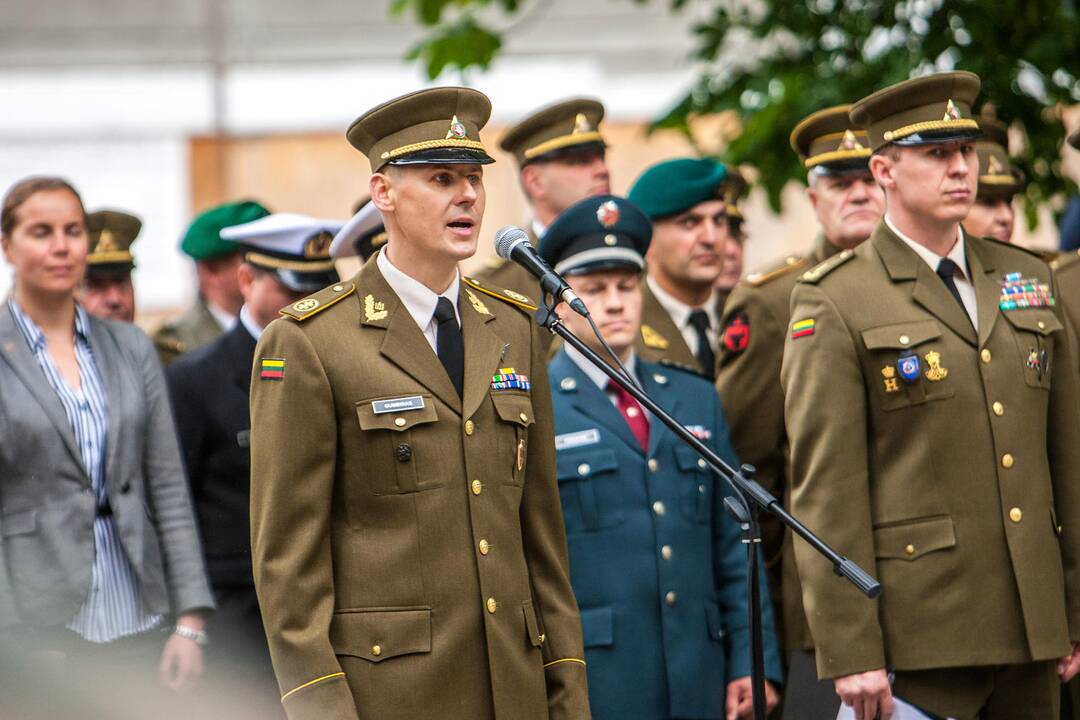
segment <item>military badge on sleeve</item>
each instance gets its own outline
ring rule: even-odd
[[[816,321],[812,317],[794,322],[791,327],[791,338],[796,339],[808,336],[813,335],[815,331]]]
[[[729,322],[725,328],[723,334],[723,343],[725,348],[730,352],[735,353],[739,353],[745,350],[748,345],[750,337],[750,327],[746,313],[737,313]]]
[[[260,380],[283,380],[285,365],[285,360],[276,358],[264,358],[260,360]]]

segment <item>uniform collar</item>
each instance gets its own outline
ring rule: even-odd
[[[663,289],[651,275],[646,275],[646,283],[662,307],[671,317],[675,324],[680,330],[688,326],[691,312],[699,309],[704,310],[709,319],[711,328],[715,329],[719,328],[719,319],[716,298],[718,292],[714,289],[703,306],[699,308],[692,307],[675,298]]]
[[[592,363],[573,347],[566,346],[565,350],[568,357],[599,389],[605,390],[611,381],[608,375]],[[636,377],[636,355],[632,349],[631,353],[624,365],[631,376]]]
[[[383,251],[379,250],[376,263],[384,278],[421,329],[426,328],[431,323],[439,297],[445,297],[452,303],[460,325],[461,320],[458,305],[460,274],[456,273],[449,287],[443,292],[438,294],[394,266]]]
[[[908,246],[936,273],[938,265],[943,258],[936,253],[915,241],[900,231],[886,213],[883,221],[893,233]],[[953,261],[963,274],[964,278],[971,280],[971,276],[965,254],[965,240],[963,231],[958,223],[957,240],[952,247],[946,257]]]

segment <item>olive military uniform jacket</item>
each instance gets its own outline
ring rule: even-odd
[[[167,365],[181,355],[203,346],[222,335],[224,331],[208,308],[206,300],[200,296],[194,305],[179,317],[161,327],[153,333],[152,338],[162,363]]]
[[[1080,251],[1072,251],[1053,260],[1050,265],[1053,270],[1059,291],[1057,297],[1058,303],[1062,306],[1072,331],[1080,331]]]
[[[641,284],[642,294],[642,325],[634,347],[638,357],[648,362],[663,363],[696,372],[700,369],[699,361],[690,349],[677,326],[644,279]]]
[[[1080,639],[1080,456],[1075,359],[1057,306],[999,309],[1005,277],[1026,279],[1024,285],[1052,284],[1049,269],[1040,259],[1017,247],[966,236],[966,258],[977,298],[978,332],[941,278],[882,222],[868,241],[853,251],[844,251],[805,274],[792,295],[792,322],[782,368],[793,480],[793,512],[837,550],[877,576],[884,590],[873,602],[834,575],[830,564],[797,539],[795,552],[821,677],[833,677],[883,667],[898,670],[1018,663],[1062,657],[1069,651],[1069,639]]]
[[[355,277],[286,308],[287,317],[270,323],[257,347],[252,379],[252,540],[255,583],[285,707],[291,720],[354,718],[546,720],[589,718],[587,689],[578,609],[569,582],[565,536],[556,481],[551,400],[537,329],[513,300],[468,281],[461,282],[459,306],[464,342],[464,400],[459,398],[437,356],[374,262],[368,262]],[[493,376],[512,370],[530,380],[532,389],[495,389]]]
[[[563,349],[548,366],[556,419],[557,470],[571,560],[571,581],[581,609],[592,713],[597,720],[676,718],[724,718],[726,684],[750,673],[750,639],[746,601],[746,558],[738,524],[724,511],[723,498],[731,493],[695,453],[658,420],[650,419],[648,452],[643,451],[623,416],[608,397]],[[718,398],[708,381],[696,374],[637,361],[636,374],[646,392],[730,464],[737,467]],[[768,591],[762,590],[767,677],[780,681],[780,663]]]
[[[780,266],[763,273],[752,274],[738,284],[729,296],[721,322],[722,329],[716,384],[730,428],[732,444],[741,461],[755,466],[757,481],[789,507],[789,475],[787,437],[784,422],[784,402],[780,373],[785,338],[790,320],[790,294],[801,274],[840,250],[819,235],[808,258],[790,256]],[[812,648],[803,610],[800,587],[791,548],[791,533],[769,513],[762,517],[764,551],[773,587],[779,594],[782,610],[783,637],[786,651]]]

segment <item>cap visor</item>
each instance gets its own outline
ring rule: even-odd
[[[579,155],[586,155],[590,153],[606,151],[607,146],[605,142],[593,140],[581,143],[561,147],[525,160],[525,164],[541,161],[549,161],[562,160]]]
[[[275,269],[271,271],[278,281],[292,291],[307,294],[317,291],[327,286],[340,281],[340,277],[336,270],[324,270],[310,273],[281,269]]]
[[[815,165],[811,170],[812,174],[832,177],[853,175],[857,175],[861,174],[866,175],[870,174],[868,158],[862,158],[843,161],[837,161]]]
[[[420,151],[389,160],[386,164],[395,165],[442,164],[489,164],[496,161],[483,151],[464,148],[457,148],[447,147]]]

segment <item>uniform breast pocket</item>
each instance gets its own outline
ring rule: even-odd
[[[589,449],[559,451],[557,455],[557,474],[564,511],[564,519],[569,533],[577,529],[593,531],[618,525],[622,522],[622,511],[618,503],[618,465],[614,451],[600,446]]]
[[[498,476],[511,478],[509,484],[521,485],[524,479],[528,449],[529,428],[534,422],[533,412],[530,396],[525,392],[503,390],[492,392],[491,398],[500,421],[498,430],[498,457],[493,460],[497,463]]]
[[[712,488],[712,478],[707,464],[691,447],[679,445],[674,448],[676,461],[679,472],[678,484],[681,496],[680,503],[683,514],[687,519],[699,524],[709,523]]]
[[[865,371],[870,387],[874,389],[871,395],[879,401],[883,410],[894,411],[952,397],[955,391],[949,377],[948,360],[943,353],[942,331],[935,320],[921,320],[869,328],[861,332],[869,364]]]
[[[1023,367],[1026,385],[1034,388],[1049,389],[1051,382],[1051,366],[1056,334],[1064,328],[1053,312],[1045,308],[1029,308],[1004,311],[1003,315],[1008,321],[1012,329],[1020,361]]]
[[[355,403],[360,430],[369,441],[371,462],[366,465],[370,472],[368,483],[376,494],[392,494],[407,493],[441,486],[442,474],[430,471],[422,476],[417,467],[436,468],[442,459],[433,456],[425,457],[425,452],[434,454],[433,444],[423,442],[425,434],[433,431],[438,418],[432,395],[377,397]]]

